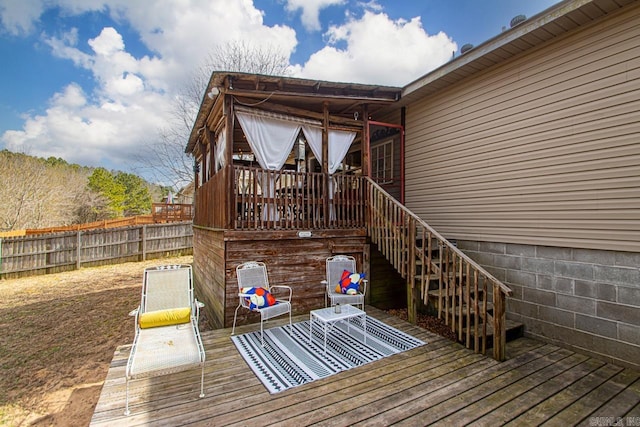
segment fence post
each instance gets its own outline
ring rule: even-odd
[[[81,231],[78,229],[76,232],[77,236],[76,240],[77,240],[76,244],[77,252],[76,259],[77,257],[76,265],[76,269],[80,270],[81,266]]]
[[[142,233],[141,240],[141,244],[142,260],[145,261],[146,259],[146,236],[147,226],[143,225],[141,229],[141,235]]]

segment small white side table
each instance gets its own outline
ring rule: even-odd
[[[334,307],[329,307],[310,311],[310,321],[309,342],[312,343],[312,334],[314,323],[318,323],[322,327],[324,340],[324,353],[326,353],[326,348],[327,334],[337,322],[356,317],[360,317],[362,319],[364,343],[366,344],[366,312],[346,303],[345,305],[340,305],[340,313],[336,313]],[[349,328],[348,321],[346,326]]]

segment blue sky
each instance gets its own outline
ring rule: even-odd
[[[45,157],[61,157],[69,162],[134,172],[135,166],[131,159],[144,153],[171,121],[176,98],[197,68],[203,65],[207,55],[226,43],[240,41],[256,46],[276,47],[288,57],[293,76],[326,80],[403,86],[443,64],[466,43],[478,45],[499,34],[514,16],[521,14],[532,17],[558,2],[553,0],[169,0],[0,0],[0,55],[3,59],[0,69],[0,148]]]

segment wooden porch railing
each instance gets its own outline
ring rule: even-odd
[[[418,297],[426,304],[431,296],[436,305],[438,317],[444,320],[458,336],[458,340],[477,352],[486,353],[488,338],[493,331],[493,358],[501,361],[505,359],[506,336],[506,298],[512,291],[433,229],[426,223],[394,199],[372,180],[366,178],[368,201],[368,232],[372,241],[407,281],[409,321],[416,323]]]
[[[229,229],[231,221],[231,213],[228,211],[231,204],[229,197],[231,186],[229,178],[232,171],[231,167],[225,167],[219,171],[200,187],[196,189],[194,204],[195,206],[194,225],[210,228],[223,229]]]
[[[152,214],[153,222],[157,223],[166,222],[172,222],[191,221],[193,218],[193,204],[178,204],[152,203]]]
[[[196,192],[196,213],[195,224],[216,228],[237,230],[302,229],[365,228],[365,194],[361,178],[353,175],[335,174],[331,176],[321,173],[307,173],[283,170],[277,171],[264,170],[260,168],[232,165],[222,169],[200,188]]]

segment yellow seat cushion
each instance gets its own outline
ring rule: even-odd
[[[190,322],[191,309],[188,307],[184,308],[169,309],[146,312],[139,315],[139,325],[141,329],[163,326],[182,324]]]

